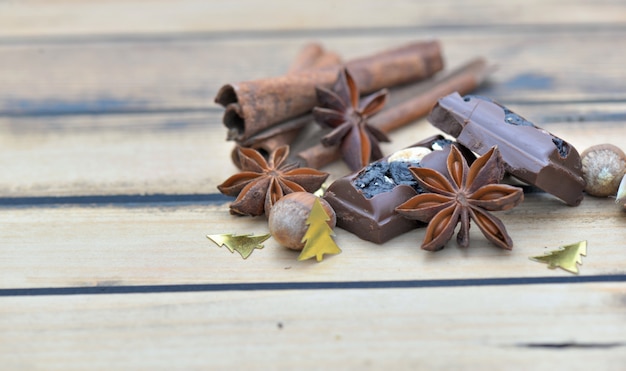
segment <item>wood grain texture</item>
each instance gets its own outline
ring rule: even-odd
[[[219,119],[217,114],[200,113],[120,115],[0,118],[0,166],[8,176],[0,177],[0,197],[56,196],[166,193],[170,194],[217,193],[217,185],[238,171],[229,159],[234,143],[225,141],[226,130],[214,123]],[[509,105],[514,110],[573,144],[580,152],[591,145],[608,142],[620,146],[626,139],[626,127],[619,118],[624,107],[620,104],[604,105],[519,105]],[[389,153],[440,132],[424,119],[390,134],[393,142],[382,144],[383,153]],[[349,169],[340,161],[323,169],[331,173],[330,181],[348,173]],[[594,121],[580,122],[588,116]],[[301,142],[300,148],[306,146],[307,142]],[[611,111],[617,116],[617,120],[611,116]],[[603,114],[594,116],[601,109]]]
[[[0,165],[12,177],[0,177],[0,197],[65,195],[166,193],[179,194],[215,192],[215,187],[236,170],[228,160],[233,144],[224,141],[226,130],[221,123],[222,110],[211,102],[220,84],[250,78],[281,74],[305,40],[301,38],[184,38],[167,41],[155,38],[124,41],[57,43],[44,42],[0,45]],[[623,77],[624,53],[612,52],[625,40],[619,30],[599,30],[571,33],[557,30],[520,32],[500,29],[501,33],[473,32],[470,41],[463,30],[448,31],[441,37],[450,69],[471,57],[481,55],[499,66],[489,85],[477,92],[499,100],[533,121],[569,141],[581,151],[590,145],[608,141],[618,145],[626,139],[626,111],[622,102],[626,100],[626,86]],[[334,35],[323,42],[349,56],[363,55],[427,35],[433,31],[415,34],[406,30],[396,34],[361,37]],[[415,142],[438,131],[421,122],[392,135],[394,142],[383,147],[387,153]],[[335,178],[346,173],[348,168],[340,164],[326,168]]]
[[[626,296],[625,285],[615,284],[560,285],[373,290],[249,292],[48,297],[25,297],[3,298],[0,307],[0,360],[6,369],[97,370],[124,369],[272,369],[328,369],[361,370],[388,368],[408,369],[554,370],[556,366],[570,370],[600,369],[610,371],[621,370],[626,358],[626,323],[623,318]]]
[[[223,2],[192,0],[177,1],[175,7],[168,1],[120,0],[101,2],[96,1],[58,0],[49,1],[35,0],[21,1],[5,0],[0,3],[0,22],[3,26],[0,36],[20,37],[27,36],[110,34],[138,34],[176,32],[226,32],[259,31],[298,32],[314,29],[364,29],[391,28],[413,26],[419,27],[456,26],[460,24],[477,26],[522,24],[539,25],[618,23],[626,21],[626,17],[619,3],[610,0],[594,1],[593,6],[582,0],[570,1],[555,0],[545,1],[510,1],[503,3],[484,0],[468,2],[449,0],[426,3],[404,0],[388,2],[352,0],[339,3],[328,0],[308,2],[242,0]]]
[[[530,193],[518,208],[499,213],[516,245],[510,253],[493,247],[474,226],[469,249],[459,249],[452,240],[443,252],[429,253],[419,249],[424,230],[411,231],[379,247],[337,228],[336,241],[344,252],[318,263],[296,261],[297,254],[269,240],[246,261],[205,238],[206,233],[267,233],[266,219],[230,217],[227,205],[186,196],[215,193],[215,187],[236,170],[228,159],[233,144],[226,142],[220,108],[211,102],[221,84],[283,74],[303,43],[316,39],[348,59],[417,39],[438,38],[442,43],[448,69],[481,55],[500,67],[480,93],[494,98],[580,149],[605,141],[622,147],[626,141],[625,6],[613,0],[475,1],[442,0],[435,2],[326,1],[155,1],[0,0],[0,203],[16,198],[26,206],[0,206],[0,363],[3,369],[382,369],[522,369],[621,370],[626,362],[626,299],[624,251],[626,212],[610,200],[587,197],[579,207],[568,207],[544,193]],[[585,239],[589,242],[579,278],[618,277],[610,282],[576,283],[573,275],[527,259],[562,245]],[[385,154],[438,132],[423,119],[392,134],[393,142],[382,146]],[[193,285],[250,284],[284,283],[289,290],[220,291],[188,292]],[[409,288],[367,289],[345,283],[392,281],[426,283]],[[81,204],[46,203],[46,196],[64,196]],[[333,179],[348,172],[340,163],[327,167]],[[181,293],[158,292],[156,285],[181,285]],[[453,280],[457,287],[425,286],[438,280]],[[328,284],[325,289],[295,289],[316,281]],[[134,203],[145,194],[161,194],[150,202]],[[111,294],[126,288],[138,288],[134,294]],[[546,285],[551,277],[564,283]]]
[[[485,93],[506,103],[520,101],[549,102],[577,101],[626,100],[626,85],[622,68],[626,63],[626,54],[619,51],[624,44],[623,31],[602,29],[586,31],[580,29],[511,31],[500,28],[484,32],[473,32],[463,29],[435,33],[428,29],[421,31],[404,30],[391,34],[345,36],[341,34],[286,38],[271,37],[252,39],[199,37],[165,40],[157,37],[140,40],[101,41],[87,40],[65,43],[42,42],[0,45],[0,115],[44,115],[55,114],[141,112],[152,110],[174,110],[178,111],[201,110],[222,111],[213,101],[218,90],[223,84],[284,74],[297,52],[306,42],[317,40],[348,59],[418,40],[436,37],[441,40],[447,69],[452,69],[475,57],[482,56],[499,67]]]
[[[529,194],[523,204],[509,211],[497,213],[507,227],[516,247],[510,252],[496,248],[486,240],[475,226],[471,229],[471,246],[467,249],[458,248],[452,240],[443,251],[432,253],[420,250],[424,229],[417,229],[395,238],[383,245],[367,242],[344,230],[336,229],[336,242],[343,251],[340,255],[328,257],[321,263],[296,261],[298,253],[281,247],[272,239],[266,241],[264,249],[255,251],[246,261],[211,242],[205,236],[209,234],[233,233],[238,234],[264,234],[269,232],[265,218],[248,218],[229,216],[227,206],[176,206],[80,207],[76,206],[41,208],[33,207],[6,209],[0,213],[0,233],[4,246],[1,258],[0,288],[50,287],[120,285],[196,284],[213,283],[412,280],[511,277],[568,276],[567,271],[548,270],[546,265],[529,260],[530,256],[541,255],[560,246],[588,239],[588,256],[583,258],[582,275],[626,274],[623,261],[615,258],[621,255],[626,234],[622,227],[626,221],[626,215],[612,200],[587,197],[579,207],[570,207],[546,194]]]

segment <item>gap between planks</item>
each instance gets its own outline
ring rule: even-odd
[[[107,286],[103,285],[83,287],[53,287],[10,289],[12,288],[0,289],[0,297],[29,296],[27,297],[42,296],[104,295],[127,294],[152,294],[175,293],[204,292],[268,291],[303,290],[353,290],[427,288],[500,286],[537,285],[595,283],[609,283],[626,282],[626,274],[616,274],[614,275],[571,276],[563,277],[514,277],[467,279],[412,280],[398,281],[355,281],[333,282],[256,282],[244,283],[161,285],[131,286]]]
[[[583,240],[588,240],[588,252],[581,267],[581,276],[621,276],[625,274],[622,256],[626,212],[617,207],[612,200],[587,198],[577,208],[568,207],[546,194],[529,194],[522,205],[498,215],[505,224],[516,245],[512,251],[505,251],[492,246],[475,227],[471,229],[471,246],[467,249],[458,248],[452,240],[442,252],[430,253],[419,249],[425,228],[403,234],[382,245],[367,242],[337,227],[335,241],[344,250],[340,255],[328,257],[321,263],[296,261],[297,253],[281,247],[272,238],[245,260],[208,240],[205,235],[218,233],[261,234],[269,232],[265,218],[246,218],[229,216],[227,205],[155,205],[151,208],[144,205],[111,206],[21,207],[0,209],[0,230],[3,246],[0,289],[12,289],[70,287],[183,285],[314,282],[395,281],[412,281],[513,278],[518,277],[569,277],[570,273],[560,270],[549,270],[546,265],[531,261],[528,257],[541,255],[559,246]]]
[[[205,194],[217,192],[216,186],[238,171],[229,159],[234,143],[225,141],[225,131],[215,114],[208,123],[204,115],[179,117],[158,115],[145,117],[51,118],[9,120],[0,118],[0,167],[12,177],[0,178],[0,197],[6,198],[98,196],[156,194],[182,195]],[[579,118],[587,112],[619,112],[619,105],[584,105],[561,107],[557,105],[546,107],[537,106],[520,110],[518,106],[510,106],[513,110],[572,144],[580,152],[593,144],[610,143],[621,146],[626,135],[626,127],[618,118],[614,121],[553,122],[542,125],[535,120],[540,117],[552,117],[557,120],[570,117]],[[391,133],[392,143],[382,143],[383,153],[388,154],[440,132],[424,119]],[[338,161],[322,169],[330,173],[329,182],[350,172],[342,162]]]
[[[0,362],[7,368],[86,369],[115,369],[120,368],[171,369],[173,364],[183,369],[377,369],[389,367],[396,369],[463,369],[500,370],[504,367],[513,370],[554,370],[555,363],[566,369],[579,370],[590,369],[619,370],[626,360],[626,322],[623,317],[626,296],[625,285],[617,283],[588,283],[579,285],[539,285],[413,289],[197,293],[52,297],[3,297],[0,311]],[[307,361],[314,353],[316,362]]]
[[[61,113],[134,112],[192,110],[204,110],[218,107],[211,102],[222,84],[283,74],[296,53],[311,38],[279,39],[224,41],[181,40],[169,43],[143,44],[139,43],[109,44],[23,46],[0,46],[0,111],[7,115]],[[621,66],[625,64],[622,54],[609,52],[624,39],[622,33],[583,34],[579,36],[546,34],[534,35],[518,34],[507,36],[498,33],[475,37],[471,43],[463,33],[440,37],[448,70],[474,57],[483,56],[499,67],[484,93],[504,102],[527,101],[581,102],[622,101],[626,98]],[[422,36],[409,33],[403,35],[360,39],[343,36],[319,40],[329,49],[337,51],[347,58],[364,55],[421,38],[431,38],[432,34]],[[598,55],[602,55],[602,67],[598,68]]]

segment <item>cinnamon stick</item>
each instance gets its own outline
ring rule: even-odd
[[[313,120],[312,114],[306,114],[283,122],[258,133],[244,141],[237,143],[241,146],[254,148],[266,153],[270,153],[275,149],[283,145],[293,142],[303,128]],[[341,59],[337,53],[325,50],[321,44],[315,42],[311,42],[303,46],[294,59],[287,74],[298,73],[303,71],[335,65],[341,63]],[[232,103],[227,106],[225,114],[236,115],[231,119],[236,120],[241,113],[241,106],[237,103]],[[231,153],[231,157],[235,165],[240,169],[237,147],[235,147]]]
[[[245,140],[238,143],[241,146],[259,149],[268,153],[281,146],[286,144],[290,144],[297,136],[303,127],[310,123],[313,119],[311,114],[306,114],[285,121],[259,132]],[[294,59],[287,74],[299,73],[303,71],[331,66],[341,63],[341,59],[337,53],[324,49],[322,45],[316,42],[311,42],[302,47]],[[237,115],[241,113],[241,106],[237,103],[232,103],[227,107],[227,111],[231,110],[235,110]]]
[[[304,45],[292,63],[287,73],[290,74],[299,73],[308,70],[326,67],[342,63],[341,59],[337,53],[331,52],[324,49],[322,45],[316,42],[312,42]]]
[[[311,42],[303,46],[299,51],[289,68],[287,75],[301,73],[304,71],[332,66],[341,63],[341,59],[336,53],[325,50],[322,45],[316,42]],[[243,119],[244,111],[240,104],[235,97],[223,97],[228,100],[235,100],[225,106],[223,121],[231,123],[227,135],[227,140],[234,140],[238,137],[239,129],[245,125]],[[263,146],[262,142],[267,140],[271,135],[280,135],[281,132],[288,131],[295,131],[297,125],[303,125],[307,123],[297,116],[293,122],[284,122],[284,128],[276,127],[260,131],[253,136],[240,141],[238,144],[242,146],[259,148]]]
[[[483,58],[477,58],[460,67],[443,77],[422,84],[420,91],[416,96],[392,107],[386,109],[370,119],[368,123],[386,133],[403,126],[427,115],[438,99],[451,93],[457,91],[462,95],[469,93],[484,82],[493,69]],[[320,168],[342,157],[338,146],[326,147],[319,143],[298,153],[297,157],[308,167]]]
[[[295,131],[296,133],[313,120],[312,114],[305,114],[268,128],[243,141],[237,142],[240,146],[256,148],[263,148],[267,146],[266,142],[271,139],[281,135],[290,133]],[[265,148],[270,153],[272,149]]]
[[[316,104],[315,86],[330,87],[335,80],[341,65],[330,66],[277,77],[225,85],[218,92],[215,102],[227,108],[223,119],[224,124],[229,130],[228,139],[241,142],[270,127],[310,111]],[[415,43],[366,57],[353,60],[345,64],[350,70],[360,88],[362,93],[369,93],[385,87],[390,87],[430,77],[443,68],[440,44],[436,41],[428,41]]]

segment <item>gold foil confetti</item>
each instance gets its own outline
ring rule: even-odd
[[[306,243],[298,259],[299,261],[306,260],[316,256],[318,262],[323,261],[323,254],[338,254],[342,250],[337,246],[332,238],[335,235],[332,229],[327,223],[329,217],[323,208],[318,198],[316,198],[310,213],[305,223],[309,226],[301,241]]]
[[[244,260],[250,256],[254,249],[261,249],[264,247],[261,243],[268,239],[271,235],[267,234],[256,236],[251,234],[247,235],[219,234],[214,235],[207,235],[207,238],[211,240],[220,247],[225,245],[231,253],[238,252]]]
[[[542,256],[529,257],[530,259],[538,262],[550,264],[548,266],[551,270],[559,267],[571,273],[578,274],[579,272],[577,264],[582,264],[582,256],[586,256],[587,241],[585,240],[576,243],[559,247],[559,249],[551,251]]]

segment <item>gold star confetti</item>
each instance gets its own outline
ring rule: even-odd
[[[332,229],[326,222],[330,219],[326,212],[323,208],[318,198],[316,198],[310,213],[306,221],[309,226],[301,241],[306,243],[298,259],[299,261],[306,260],[316,256],[318,262],[323,261],[323,254],[337,254],[342,251],[335,243],[332,237],[334,233]]]
[[[250,256],[254,249],[261,249],[264,247],[261,243],[268,239],[272,235],[267,234],[256,236],[251,234],[247,235],[219,234],[214,235],[207,235],[207,238],[211,240],[219,246],[226,246],[231,253],[238,252],[244,260]]]
[[[576,243],[559,247],[559,249],[549,252],[542,256],[529,257],[532,260],[543,263],[547,263],[549,268],[552,269],[559,267],[571,273],[578,274],[579,272],[577,264],[582,264],[582,256],[586,256],[587,241],[585,240]]]

